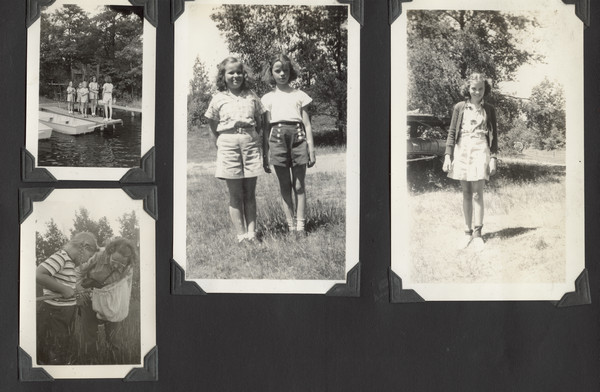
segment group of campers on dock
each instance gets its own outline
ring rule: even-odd
[[[78,84],[77,88],[73,87],[73,82],[70,80],[67,88],[67,109],[69,114],[74,114],[75,108],[84,118],[88,118],[88,113],[95,118],[98,110],[98,104],[102,104],[104,109],[103,114],[105,121],[111,121],[113,112],[112,107],[114,101],[113,96],[114,87],[111,80],[110,76],[105,76],[100,95],[100,89],[95,76],[92,77],[89,83],[84,80]]]

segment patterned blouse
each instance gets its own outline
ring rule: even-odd
[[[487,121],[486,114],[485,110],[483,106],[483,101],[478,109],[472,102],[468,102],[465,106],[462,124],[461,128],[461,132],[466,133],[472,133],[476,132],[482,135],[486,135],[488,131],[486,125]]]
[[[255,118],[260,116],[266,111],[257,95],[253,92],[249,90],[244,90],[237,96],[227,92],[219,92],[213,97],[205,114],[207,118],[218,122],[217,132],[227,131],[239,128],[256,127],[256,122]]]

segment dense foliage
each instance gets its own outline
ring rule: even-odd
[[[260,97],[273,88],[262,78],[270,57],[280,53],[287,54],[297,66],[299,75],[294,85],[307,93],[314,100],[309,110],[311,115],[323,115],[333,117],[340,132],[345,132],[347,105],[347,47],[348,43],[347,20],[347,8],[339,6],[282,6],[262,5],[258,6],[238,5],[222,5],[211,16],[219,30],[223,33],[230,51],[241,59],[250,71],[253,80],[252,87]],[[197,62],[195,67],[194,80],[207,80],[204,69],[198,70]],[[191,95],[199,96],[207,90],[196,91],[192,89]]]
[[[442,117],[450,116],[453,105],[465,98],[460,95],[461,86],[471,73],[480,72],[493,81],[493,85],[513,80],[520,66],[541,59],[535,52],[523,49],[523,44],[517,40],[517,32],[539,27],[535,18],[495,11],[446,10],[442,11],[408,11],[408,110],[431,114]],[[500,94],[496,88],[492,88],[492,95],[488,98],[498,109],[498,125],[502,150],[511,149],[515,142],[526,142],[532,146],[549,149],[563,146],[565,139],[565,112],[562,85],[546,80],[534,88],[530,98],[518,98]]]
[[[75,87],[83,80],[89,81],[92,76],[96,76],[101,87],[105,76],[110,76],[114,87],[114,95],[119,100],[132,101],[141,99],[142,87],[142,44],[143,18],[138,7],[121,7],[105,6],[102,12],[92,16],[76,5],[65,5],[51,13],[43,12],[41,18],[40,65],[40,94],[53,99],[65,99],[65,91],[69,81],[73,81]]]

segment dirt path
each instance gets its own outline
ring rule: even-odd
[[[345,171],[346,168],[345,153],[338,153],[334,154],[318,155],[316,165],[309,169],[308,173],[321,172],[336,172]],[[202,175],[203,174],[214,174],[215,168],[215,161],[209,162],[189,162],[187,166],[188,174],[193,173]]]

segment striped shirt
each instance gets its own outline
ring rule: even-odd
[[[218,122],[217,132],[229,131],[238,128],[247,128],[256,126],[256,117],[260,117],[265,111],[261,101],[255,93],[249,90],[243,90],[238,97],[228,92],[219,92],[213,97],[205,114],[207,118]]]
[[[75,291],[76,285],[76,279],[75,264],[65,250],[59,250],[44,261],[40,265],[44,267],[57,282],[70,287]],[[73,306],[77,303],[75,297],[67,299],[61,298],[50,300],[45,300],[46,303],[56,306]],[[44,288],[42,293],[45,295],[53,295],[60,294]]]

